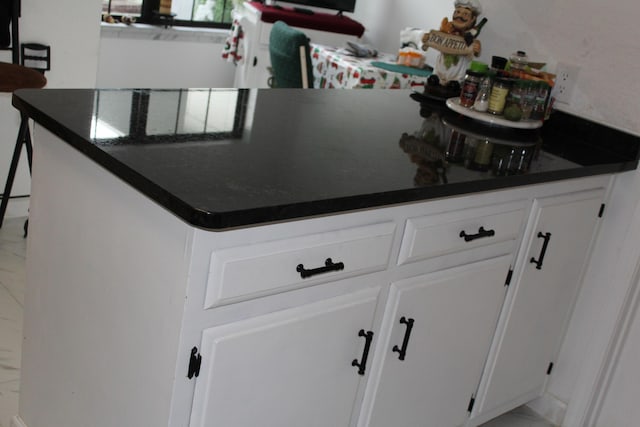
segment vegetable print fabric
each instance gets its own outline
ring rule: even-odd
[[[346,54],[340,49],[315,44],[311,44],[311,63],[313,68],[314,88],[339,88],[348,89],[359,88],[368,89],[379,88],[392,89],[423,88],[426,80],[424,77],[388,71],[370,64],[374,61],[380,61],[395,63],[395,56],[388,54],[380,54],[374,58],[360,58]]]

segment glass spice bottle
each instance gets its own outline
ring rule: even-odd
[[[527,81],[524,85],[521,107],[522,113],[522,119],[526,120],[530,119],[533,107],[535,101],[536,91],[536,83],[532,81]]]
[[[492,155],[493,149],[493,145],[490,141],[486,139],[478,142],[476,146],[475,154],[469,166],[470,169],[481,171],[486,171],[490,168],[491,164]]]
[[[486,112],[488,108],[489,98],[491,87],[491,81],[490,77],[485,77],[482,81],[477,95],[475,101],[473,105],[473,109],[479,112]]]
[[[510,60],[510,68],[516,70],[522,70],[526,68],[528,62],[528,58],[525,51],[517,51],[511,55]]]
[[[541,81],[537,83],[535,94],[536,92],[533,108],[531,115],[531,119],[536,120],[543,120],[545,116],[546,111],[546,105],[549,92],[549,85],[545,82]]]
[[[464,134],[462,134],[457,131],[453,130],[450,136],[449,143],[446,149],[445,156],[445,160],[451,163],[461,163],[464,159],[465,142],[466,138]]]
[[[490,114],[499,115],[503,113],[505,106],[507,97],[509,93],[510,88],[510,84],[509,80],[502,78],[497,78],[492,87],[487,110]]]
[[[471,70],[467,70],[461,92],[460,97],[460,105],[467,107],[472,107],[474,103],[479,90],[483,75],[482,73],[476,72]]]
[[[524,96],[525,86],[525,82],[522,80],[517,80],[513,85],[508,96],[506,106],[513,105],[517,106],[521,108],[522,106],[522,101]]]

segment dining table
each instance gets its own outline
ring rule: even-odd
[[[359,57],[351,53],[348,49],[311,43],[310,47],[311,63],[313,69],[314,87],[326,89],[332,88],[353,89],[414,89],[422,91],[428,78],[432,73],[432,68],[427,66],[419,68],[398,64],[396,55],[388,53],[378,53],[374,56],[364,57]]]

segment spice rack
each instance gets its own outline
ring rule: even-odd
[[[543,120],[529,120],[511,121],[506,119],[502,116],[484,112],[479,112],[468,107],[461,105],[459,96],[447,99],[446,103],[447,107],[458,113],[468,117],[488,124],[501,126],[518,129],[535,129],[540,128],[543,124]]]

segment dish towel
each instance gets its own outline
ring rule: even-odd
[[[11,35],[9,30],[12,16],[12,0],[0,0],[0,48],[10,47],[11,41]]]
[[[228,62],[232,62],[236,65],[243,62],[244,58],[244,33],[238,19],[234,19],[230,30],[230,34],[227,38],[222,53],[222,58]]]
[[[390,63],[377,61],[374,61],[370,64],[376,67],[384,69],[388,71],[399,73],[403,74],[412,75],[423,77],[427,77],[431,75],[433,71],[433,68],[429,66],[422,68],[409,67],[404,65]]]

